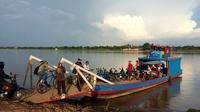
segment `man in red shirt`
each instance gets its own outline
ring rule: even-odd
[[[133,66],[131,62],[132,61],[129,61],[127,71],[128,76],[128,80],[130,80],[134,77],[132,75],[134,67]]]

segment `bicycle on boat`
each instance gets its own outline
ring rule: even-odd
[[[47,81],[47,82],[46,84],[44,79],[42,79],[38,80],[37,85],[36,83],[36,88],[37,92],[41,93],[41,94],[45,93],[49,90],[51,86],[56,87],[56,78],[55,80],[56,76],[51,70],[50,74],[48,74]]]

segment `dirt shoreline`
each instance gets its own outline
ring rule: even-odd
[[[87,108],[82,108],[82,107],[78,105],[74,105],[67,103],[61,103],[63,102],[57,103],[52,103],[36,104],[31,104],[24,102],[13,100],[9,100],[11,101],[0,101],[0,112],[56,112],[54,111],[58,112],[62,111],[66,112],[70,112],[79,111],[86,112],[87,110]]]

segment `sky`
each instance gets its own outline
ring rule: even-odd
[[[158,44],[177,45],[200,45],[200,0],[0,0],[0,46],[81,46],[112,45],[121,45],[129,43],[131,44],[138,45],[147,42]]]

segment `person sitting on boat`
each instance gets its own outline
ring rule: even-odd
[[[147,76],[146,75],[147,78],[145,79],[149,79],[150,78],[152,74],[151,75],[152,71],[150,65],[147,65],[147,72],[146,70]]]
[[[6,83],[10,83],[5,80],[6,79],[11,79],[11,77],[4,72],[4,62],[0,62],[0,90],[1,92],[3,85]]]
[[[158,68],[158,66],[157,68],[154,64],[150,67],[151,69],[150,76],[151,80],[153,78],[157,78],[159,73]]]
[[[158,78],[163,76],[163,70],[162,65],[159,65],[158,68],[158,77],[157,75]]]
[[[142,74],[142,80],[148,80],[149,79],[148,75],[149,76],[147,72],[145,70]]]
[[[128,80],[130,80],[134,77],[132,75],[134,68],[130,60],[128,63],[127,72],[128,76]]]
[[[58,95],[65,94],[66,94],[66,87],[65,82],[66,78],[65,74],[66,76],[66,72],[65,68],[62,63],[58,63],[58,65],[55,71],[56,76],[56,80],[57,86]],[[61,94],[61,90],[62,88],[62,92]]]
[[[136,72],[136,80],[139,80],[140,78],[140,71],[138,69]]]
[[[51,69],[48,65],[48,62],[46,61],[40,61],[39,65],[35,68],[34,73],[35,74],[39,76],[39,81],[42,81],[43,79],[45,85],[46,84],[49,88],[50,86],[47,82],[47,80],[49,72]]]

